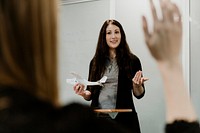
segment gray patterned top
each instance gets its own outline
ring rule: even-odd
[[[116,105],[117,88],[118,84],[118,73],[119,71],[116,59],[112,59],[114,60],[109,60],[107,64],[105,73],[104,75],[108,77],[106,82],[102,88],[100,92],[99,99],[99,107],[103,109],[115,109]]]

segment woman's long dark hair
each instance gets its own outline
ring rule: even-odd
[[[116,49],[116,56],[117,62],[119,69],[120,69],[125,66],[128,62],[129,58],[130,60],[131,53],[130,49],[126,40],[126,36],[122,26],[118,21],[114,20],[106,20],[102,26],[100,30],[95,54],[93,58],[92,64],[92,68],[90,71],[89,79],[90,81],[94,81],[100,79],[104,73],[106,68],[106,61],[109,57],[109,47],[106,41],[106,30],[109,24],[115,25],[118,27],[119,27],[121,35],[121,41],[119,45]]]

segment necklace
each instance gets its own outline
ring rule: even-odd
[[[113,65],[115,58],[111,58],[110,61],[108,68],[109,73],[110,73],[113,67]]]

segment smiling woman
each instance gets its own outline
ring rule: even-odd
[[[106,81],[103,86],[87,86],[86,91],[83,84],[79,82],[74,87],[75,93],[81,96],[86,100],[91,102],[91,107],[95,109],[131,109],[131,112],[120,112],[113,118],[108,115],[101,115],[97,114],[98,117],[102,118],[109,119],[122,125],[128,128],[132,132],[136,133],[140,133],[140,127],[138,118],[132,96],[133,95],[138,99],[142,98],[145,93],[144,83],[147,79],[143,77],[142,72],[142,66],[138,57],[134,54],[131,51],[126,40],[126,36],[122,26],[118,21],[113,19],[109,19],[104,22],[99,32],[99,36],[98,38],[96,50],[94,55],[90,62],[89,69],[89,78],[88,76],[89,81],[96,81],[104,76],[108,77]]]

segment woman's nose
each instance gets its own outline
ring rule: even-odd
[[[115,38],[115,34],[113,32],[111,35],[112,38]]]

